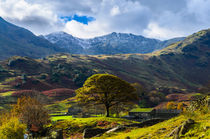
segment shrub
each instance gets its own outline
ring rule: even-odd
[[[12,112],[20,118],[22,122],[26,124],[28,129],[31,131],[34,131],[31,129],[35,129],[32,127],[36,127],[37,130],[38,128],[38,131],[43,131],[44,125],[46,125],[50,123],[50,117],[47,110],[45,109],[43,104],[42,104],[37,100],[33,98],[27,97],[21,97],[23,98],[19,98],[16,105],[14,107],[12,111]]]
[[[180,110],[185,111],[186,107],[185,109],[184,103],[180,102],[179,104],[178,102],[177,109],[178,110]]]
[[[39,77],[39,79],[46,79],[48,76],[48,74],[44,73],[42,73]]]
[[[14,97],[19,97],[17,98],[24,97],[29,97],[39,100],[39,102],[43,103],[44,104],[51,102],[50,101],[47,97],[46,95],[42,94],[42,93],[35,90],[20,90],[15,92],[11,95]]]
[[[21,123],[20,122],[18,118],[17,117],[13,117],[13,116],[9,118],[8,117],[6,118],[3,117],[1,120],[0,131],[0,138],[3,139],[23,139],[23,135],[24,135],[26,129],[26,125]]]
[[[192,102],[191,100],[190,105],[188,109],[190,111],[199,111],[204,112],[209,111],[210,99],[210,97],[209,96],[201,95],[197,95],[192,97]]]
[[[191,95],[187,94],[183,94],[173,93],[174,94],[170,94],[166,96],[166,99],[169,101],[177,101],[181,102],[182,101],[186,101],[190,99]]]
[[[21,91],[17,91],[12,94],[13,97],[17,97],[28,96],[32,97],[36,95],[37,93],[38,95],[38,92],[33,90],[19,90]]]
[[[174,102],[168,102],[166,107],[168,108],[166,109],[176,109],[176,106]]]
[[[75,95],[75,94],[74,90],[66,88],[56,88],[58,89],[54,89],[42,92],[43,94],[49,97],[55,98],[57,100],[62,100],[72,97],[76,96]]]

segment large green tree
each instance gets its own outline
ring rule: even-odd
[[[95,74],[87,79],[83,85],[84,86],[76,90],[77,95],[76,97],[78,102],[85,104],[101,105],[101,104],[105,106],[106,110],[106,116],[109,117],[110,115],[109,111],[112,106],[122,104],[126,104],[128,103],[137,101],[138,98],[136,93],[135,92],[135,88],[127,82],[121,79],[116,76],[108,74]]]

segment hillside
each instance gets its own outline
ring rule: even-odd
[[[122,138],[137,139],[152,138],[150,139],[163,138],[168,138],[173,139],[177,137],[171,136],[169,138],[170,133],[177,127],[179,126],[186,121],[190,117],[186,115],[188,114],[184,114],[166,121],[158,123],[158,124],[151,126],[142,128],[138,128],[130,130],[121,131],[110,134],[106,134],[102,136],[98,137],[94,137],[94,139],[118,139]],[[188,130],[189,130],[178,137],[176,138],[187,138],[185,139],[192,138],[196,138],[194,139],[201,138],[208,139],[210,136],[210,132],[209,128],[210,124],[210,115],[208,114],[194,114],[194,116],[190,116],[195,122],[195,124],[191,125]]]
[[[131,83],[141,83],[147,90],[139,93],[139,99],[138,106],[133,106],[134,109],[130,109],[127,111],[138,112],[154,109],[163,109],[167,107],[168,102],[172,102],[176,105],[180,104],[188,106],[191,100],[192,96],[201,96],[201,94],[196,94],[197,90],[209,82],[210,76],[209,70],[210,68],[210,30],[203,30],[188,37],[182,41],[171,45],[165,49],[148,54],[127,54],[105,55],[90,55],[68,54],[62,53],[51,55],[41,59],[35,59],[27,57],[14,56],[0,62],[0,111],[11,109],[11,104],[15,104],[18,97],[25,95],[38,98],[40,102],[44,103],[51,114],[53,122],[51,129],[56,130],[65,129],[63,133],[66,136],[81,138],[84,130],[87,126],[92,128],[99,127],[102,129],[108,127],[108,125],[113,125],[112,129],[121,123],[121,120],[114,118],[114,120],[110,119],[97,117],[93,118],[75,118],[70,115],[65,115],[75,109],[79,110],[81,106],[75,102],[75,89],[82,86],[85,80],[92,75],[98,73],[108,73],[116,75],[125,80]],[[182,113],[184,114],[151,126],[143,127],[127,127],[121,131],[108,134],[104,134],[97,138],[156,138],[157,136],[163,138],[172,138],[173,135],[169,137],[170,133],[178,127],[183,127],[183,125],[189,118],[195,121],[189,129],[185,133],[181,134],[181,138],[209,138],[209,109],[204,109],[204,112],[200,113],[195,112],[191,113]],[[90,116],[97,116],[103,114],[103,108],[98,107],[81,110]],[[123,125],[130,121],[123,121]],[[147,107],[145,110],[140,107]],[[77,114],[82,117],[79,112]]]
[[[54,45],[48,41],[40,37],[35,36],[33,33],[25,29],[14,25],[6,21],[2,18],[0,16],[0,59],[5,59],[15,55],[22,56],[26,56],[34,58],[46,57],[45,56],[59,52],[63,52],[64,50]]]
[[[200,52],[205,54],[203,55],[209,55],[210,34],[210,29],[205,29],[207,30],[202,30],[187,37],[182,41],[175,43],[155,53],[157,54],[157,55],[169,53],[173,52],[178,53],[188,53],[194,54],[194,55],[191,56],[195,56],[197,50],[198,57],[200,53]],[[208,51],[205,51],[206,50]]]
[[[139,53],[143,54],[148,53],[159,50],[166,47],[167,46],[176,42],[183,40],[185,38],[179,37],[181,38],[175,38],[168,40],[162,41],[155,39],[147,38],[140,35],[129,34],[125,33],[119,33],[113,32],[113,33],[102,36],[89,39],[84,39],[78,38],[64,32],[55,32],[42,37],[48,40],[52,43],[62,48],[64,48],[68,49],[71,54],[92,54],[90,55],[99,54],[122,54],[135,53]]]
[[[87,78],[93,74],[98,73],[110,73],[118,76],[127,81],[132,83],[137,82],[144,85],[147,89],[162,88],[174,88],[194,90],[207,84],[210,79],[209,69],[210,69],[210,30],[206,30],[193,34],[182,41],[171,45],[165,49],[149,54],[128,54],[106,55],[85,55],[65,54],[63,53],[49,56],[43,59],[36,60],[25,57],[13,57],[7,60],[0,62],[2,73],[11,75],[12,76],[20,76],[24,73],[28,76],[33,76],[39,79],[41,75],[46,76],[44,81],[51,84],[55,84],[62,87],[72,88],[72,89],[80,87]]]
[[[14,56],[25,56],[33,58],[42,58],[52,54],[64,52],[74,54],[92,54],[90,55],[99,54],[112,54],[143,53],[149,53],[158,50],[162,49],[168,45],[184,39],[185,38],[176,38],[164,41],[157,40],[131,34],[121,33],[112,33],[104,36],[98,37],[91,39],[82,39],[74,37],[71,35],[64,32],[58,32],[54,33],[44,36],[36,36],[28,30],[17,26],[10,23],[6,21],[0,17],[0,60],[2,60]]]

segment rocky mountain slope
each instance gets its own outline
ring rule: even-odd
[[[64,50],[51,43],[45,39],[36,36],[31,32],[25,29],[14,25],[6,21],[2,18],[0,16],[0,59],[3,59],[8,58],[15,55],[22,56],[28,56],[33,58],[37,58],[44,57],[48,55],[53,54],[59,52],[64,52]]]
[[[73,36],[64,32],[56,32],[45,36],[41,36],[53,43],[62,48],[66,48],[70,50],[68,51],[73,54],[92,54],[90,55],[97,54],[122,54],[135,53],[139,53],[143,54],[146,53],[150,53],[154,51],[162,49],[171,44],[184,39],[185,38],[176,38],[164,41],[162,41],[155,39],[146,38],[142,36],[138,35],[122,33],[116,33],[114,32],[110,34],[104,36],[92,38],[93,39],[81,39]]]
[[[106,55],[87,55],[65,54],[58,54],[49,56],[41,60],[33,60],[26,57],[25,58],[17,57],[13,57],[7,60],[1,62],[1,66],[4,71],[11,71],[8,73],[15,72],[13,75],[21,75],[22,73],[39,77],[43,74],[46,76],[46,82],[56,83],[63,87],[74,88],[81,86],[88,77],[96,73],[108,73],[116,75],[123,79],[132,83],[137,82],[143,85],[149,89],[160,88],[174,88],[195,90],[207,84],[210,79],[210,30],[203,30],[188,37],[183,41],[173,44],[162,50],[149,54],[128,54]]]
[[[20,56],[27,56],[33,58],[42,58],[51,54],[63,52],[74,54],[116,54],[121,53],[119,54],[136,53],[149,53],[163,48],[170,44],[184,39],[182,38],[177,38],[165,41],[158,41],[160,40],[146,38],[142,36],[137,36],[132,34],[118,33],[114,33],[103,36],[90,39],[82,39],[74,37],[66,33],[62,32],[53,33],[46,36],[36,36],[31,32],[26,29],[16,26],[6,21],[2,18],[0,18],[0,59],[5,59],[15,55]]]

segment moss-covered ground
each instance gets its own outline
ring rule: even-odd
[[[122,132],[118,132],[110,134],[106,134],[100,137],[97,137],[97,139],[127,139],[125,138],[134,139],[161,139],[174,138],[172,137],[167,137],[168,134],[172,132],[172,130],[173,130],[189,118],[195,120],[195,123],[186,134],[183,135],[179,138],[196,139],[200,138],[209,139],[210,137],[210,113],[204,114],[202,114],[198,112],[199,113],[189,114],[183,114],[179,116],[157,124],[149,127],[141,128],[135,128],[131,130],[130,129],[126,131]]]

